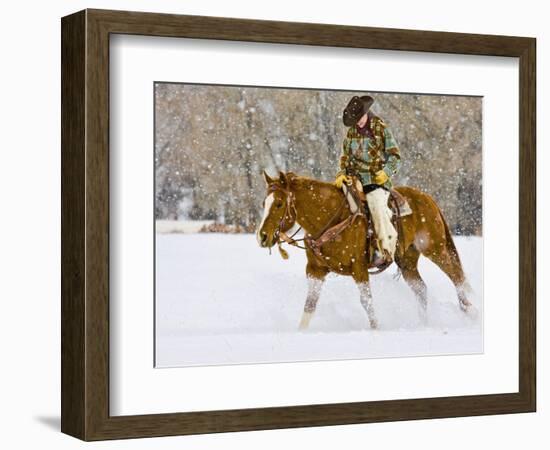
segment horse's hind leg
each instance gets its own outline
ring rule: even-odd
[[[468,299],[466,293],[468,287],[460,260],[457,255],[453,254],[448,248],[444,248],[440,251],[426,255],[433,262],[446,274],[455,286],[459,302],[460,308],[464,311],[468,311],[473,304]]]
[[[306,300],[302,317],[298,329],[303,330],[307,329],[314,313],[319,299],[322,286],[327,273],[326,270],[312,265],[308,263],[306,271],[308,282],[308,290]]]
[[[427,301],[427,288],[425,283],[418,272],[418,263],[420,252],[412,244],[402,256],[396,258],[396,262],[400,269],[403,277],[415,295],[420,305],[420,313],[423,319],[426,319]]]

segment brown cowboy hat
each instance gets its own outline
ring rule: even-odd
[[[356,124],[361,117],[366,113],[367,113],[374,102],[374,98],[370,96],[366,95],[360,97],[355,95],[350,101],[346,107],[343,112],[343,122],[345,126],[350,127]]]

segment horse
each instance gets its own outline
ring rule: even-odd
[[[350,212],[344,193],[333,184],[297,175],[291,172],[279,172],[279,178],[271,178],[264,170],[263,175],[268,190],[263,203],[264,212],[256,234],[260,247],[269,248],[284,241],[291,244],[298,242],[285,235],[296,223],[305,231],[303,241],[307,259],[306,272],[308,283],[307,295],[299,329],[307,330],[316,308],[323,283],[329,272],[352,277],[359,289],[360,303],[366,312],[371,329],[378,327],[369,281],[370,275],[367,255],[368,247],[368,217],[363,214],[358,216]],[[408,202],[413,214],[401,217],[396,251],[394,259],[405,281],[410,287],[419,303],[421,316],[425,319],[427,308],[427,287],[418,270],[419,256],[423,255],[436,264],[448,277],[455,286],[460,308],[467,313],[473,306],[466,296],[471,289],[466,279],[460,258],[447,223],[439,207],[431,196],[415,188],[402,186],[395,188]],[[315,249],[321,235],[331,228],[338,230],[322,242],[322,247]]]

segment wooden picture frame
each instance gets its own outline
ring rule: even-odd
[[[62,18],[62,352],[62,405],[61,427],[63,432],[84,440],[96,440],[298,427],[512,413],[536,411],[536,162],[535,113],[536,39],[530,38],[298,23],[99,10],[86,10]],[[109,38],[110,34],[125,34],[358,48],[513,57],[519,57],[519,167],[520,173],[519,236],[519,391],[514,393],[265,408],[126,416],[109,416]]]

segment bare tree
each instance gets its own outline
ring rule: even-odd
[[[193,85],[158,82],[155,86],[155,218],[213,219],[221,222],[253,227],[258,220],[265,189],[261,176],[263,168],[274,174],[277,170],[289,171],[330,181],[335,176],[345,130],[342,121],[342,111],[352,95],[364,93],[291,89]],[[391,128],[400,146],[403,165],[394,183],[415,186],[433,195],[441,206],[454,232],[462,234],[481,234],[482,200],[481,97],[378,93],[369,93],[377,99],[372,110],[384,119]]]

